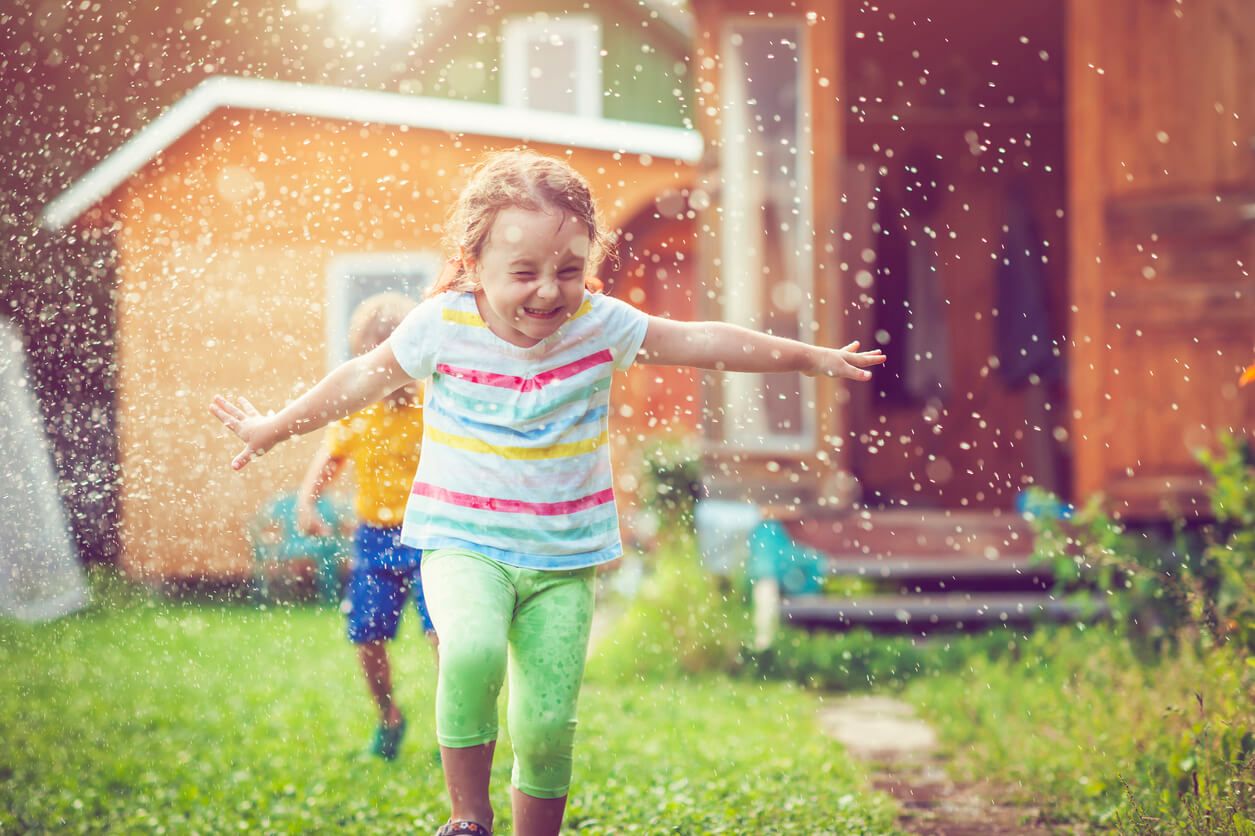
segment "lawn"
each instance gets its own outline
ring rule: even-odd
[[[399,760],[391,765],[362,755],[372,729],[371,712],[336,610],[317,608],[177,603],[114,592],[108,604],[45,626],[0,623],[0,833],[427,833],[448,813],[433,737],[434,659],[409,619],[395,648],[398,691],[412,728]],[[866,776],[837,745],[816,733],[817,696],[790,684],[735,680],[713,676],[666,680],[590,681],[583,694],[575,780],[566,830],[579,833],[796,834],[893,833],[893,803],[866,790]],[[507,791],[510,759],[505,735],[495,768],[494,795],[500,833],[510,833]]]
[[[902,696],[919,706],[957,756],[956,776],[992,780],[1027,801],[1043,806],[1046,817],[1062,821],[1083,821],[1124,833],[1255,834],[1251,801],[1255,786],[1255,738],[1250,731],[1255,690],[1254,663],[1237,647],[1210,648],[1204,654],[1184,643],[1149,658],[1111,626],[1086,629],[1070,628],[1046,629],[1010,642],[999,655],[969,654],[964,666],[912,679]]]

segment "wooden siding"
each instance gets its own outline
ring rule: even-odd
[[[1255,159],[1251,115],[1255,110],[1255,6],[1244,0],[1213,0],[1185,5],[1159,0],[1114,0],[1100,4],[1077,0],[1069,4],[1070,57],[1068,66],[1071,286],[1074,308],[1071,361],[1079,494],[1106,492],[1117,511],[1136,517],[1155,517],[1172,508],[1196,509],[1204,486],[1192,450],[1212,442],[1217,431],[1250,432],[1255,426],[1255,398],[1235,387],[1239,371],[1255,357],[1255,286],[1248,271],[1255,258]]]

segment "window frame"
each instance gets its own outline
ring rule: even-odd
[[[602,33],[599,19],[592,15],[578,14],[559,17],[514,16],[506,19],[502,27],[502,56],[501,67],[502,101],[506,106],[543,112],[568,113],[564,111],[549,111],[531,107],[528,100],[531,64],[528,57],[529,47],[535,39],[555,34],[576,44],[575,53],[574,82],[575,112],[568,114],[588,118],[602,118]]]
[[[797,149],[792,177],[796,180],[799,212],[792,235],[799,252],[793,265],[803,296],[797,312],[798,339],[813,344],[821,330],[815,266],[815,211],[812,178],[812,136],[804,114],[811,112],[812,93],[808,72],[813,65],[806,23],[801,17],[778,17],[768,20],[743,14],[724,19],[719,37],[722,62],[717,74],[722,103],[719,150],[719,169],[723,186],[720,201],[719,242],[716,246],[723,297],[715,302],[721,318],[726,318],[726,293],[750,298],[743,276],[728,272],[729,265],[747,261],[737,252],[745,247],[744,233],[753,228],[749,218],[738,219],[731,190],[741,188],[740,167],[754,153],[745,142],[735,141],[740,132],[749,128],[749,119],[738,119],[731,107],[745,104],[730,99],[730,92],[742,86],[745,69],[741,46],[732,42],[735,34],[749,30],[790,28],[796,40],[798,100],[794,128]],[[797,432],[786,434],[740,426],[733,416],[744,415],[747,392],[760,392],[754,404],[762,404],[762,374],[732,376],[724,372],[709,391],[708,408],[723,416],[717,437],[704,433],[703,445],[710,453],[811,454],[819,449],[820,418],[816,380],[799,374],[802,407]],[[762,176],[771,179],[775,174],[768,172]],[[760,320],[755,327],[765,327]]]
[[[326,268],[326,298],[325,319],[326,349],[325,356],[328,372],[352,357],[348,343],[348,327],[353,311],[349,309],[351,296],[349,292],[350,280],[356,277],[383,277],[410,274],[419,275],[422,292],[436,281],[444,261],[438,253],[431,251],[402,251],[377,253],[354,253],[335,256]],[[417,303],[422,301],[421,293],[414,298]]]

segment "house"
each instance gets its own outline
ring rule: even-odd
[[[430,95],[340,89],[234,77],[213,77],[203,82],[47,205],[40,220],[49,229],[72,225],[112,236],[118,260],[118,405],[122,490],[122,563],[129,573],[155,583],[189,580],[231,581],[252,572],[247,521],[271,494],[295,487],[318,439],[309,436],[276,451],[265,466],[234,475],[226,465],[236,445],[206,414],[213,393],[247,393],[263,408],[274,408],[308,386],[346,356],[346,321],[357,301],[387,287],[419,295],[444,263],[441,223],[467,168],[488,151],[522,144],[567,159],[589,179],[624,259],[607,263],[603,277],[608,289],[651,311],[684,315],[691,309],[693,214],[687,201],[702,140],[684,125],[683,80],[674,78],[683,55],[668,58],[666,97],[654,94],[658,52],[635,18],[634,4],[623,3],[634,29],[618,28],[615,17],[506,14],[497,21],[519,35],[502,39],[511,73],[549,82],[520,92],[503,85],[504,102],[463,100],[437,89]],[[680,423],[694,423],[696,381],[635,372],[624,380],[615,443],[624,450],[651,429],[660,408]],[[583,87],[575,98],[536,98],[581,75],[590,60],[620,58],[625,51],[644,57],[623,70],[604,62],[598,74],[607,91],[605,106],[596,108]],[[533,73],[535,39],[567,47],[568,67],[552,61]],[[655,99],[632,105],[638,88]],[[472,69],[479,58],[449,58]]]
[[[1200,508],[1206,484],[1191,452],[1223,430],[1245,433],[1255,427],[1255,405],[1235,384],[1255,349],[1255,158],[1247,115],[1255,111],[1255,7],[1239,0],[1061,2],[788,0],[690,0],[690,16],[671,26],[668,7],[628,2],[596,3],[667,37],[689,94],[610,75],[667,68],[667,61],[631,63],[602,24],[601,113],[581,80],[562,86],[493,83],[508,61],[528,79],[546,79],[546,61],[596,41],[588,25],[560,31],[535,14],[523,25],[478,4],[448,7],[422,66],[405,68],[396,84],[446,102],[359,93],[321,110],[305,99],[310,88],[272,88],[248,105],[216,105],[176,135],[138,134],[131,162],[106,164],[47,209],[47,222],[104,225],[115,231],[122,259],[122,410],[129,562],[164,573],[236,565],[241,514],[267,492],[292,483],[306,451],[298,446],[261,484],[229,480],[216,470],[230,447],[199,414],[205,393],[224,386],[258,391],[271,404],[292,395],[296,367],[305,386],[326,366],[319,347],[336,339],[335,278],[381,268],[357,257],[417,249],[438,222],[449,174],[481,148],[522,140],[566,154],[598,182],[628,258],[608,278],[611,291],[654,312],[715,317],[825,344],[882,343],[891,359],[868,387],[793,376],[638,374],[626,380],[622,414],[628,438],[650,432],[659,413],[701,434],[711,494],[807,508],[849,549],[885,552],[893,543],[863,535],[903,509],[948,520],[940,547],[1005,553],[1020,533],[1006,521],[1024,489],[1041,484],[1074,501],[1101,491],[1120,516],[1148,521]],[[242,92],[244,82],[222,80],[196,106]],[[522,118],[521,105],[570,108],[576,115]],[[460,109],[456,121],[433,121],[444,107]],[[646,92],[647,105],[626,103],[633,89]]]

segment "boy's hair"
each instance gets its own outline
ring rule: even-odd
[[[451,209],[446,222],[446,244],[452,252],[462,254],[468,259],[479,261],[496,217],[503,209],[518,208],[526,210],[557,210],[568,214],[585,225],[589,233],[590,249],[585,271],[590,278],[608,249],[608,238],[602,229],[596,206],[587,182],[568,162],[524,149],[516,148],[490,154],[473,169],[470,180]],[[428,297],[449,290],[468,292],[478,289],[478,282],[466,268],[464,257],[454,256],[428,293]],[[592,284],[599,290],[600,283],[593,277]]]
[[[416,306],[416,302],[409,297],[397,292],[384,292],[369,297],[359,304],[351,316],[348,328],[348,340],[350,349],[355,356],[364,354],[376,347],[387,339],[410,311]]]

